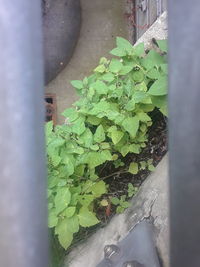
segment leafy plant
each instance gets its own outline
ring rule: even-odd
[[[99,168],[108,161],[113,162],[116,168],[123,166],[123,158],[129,153],[139,154],[146,145],[148,138],[147,132],[152,123],[149,113],[157,108],[166,116],[167,74],[166,55],[162,56],[153,50],[145,54],[144,45],[140,44],[134,47],[125,39],[117,37],[117,47],[112,50],[111,54],[118,57],[110,60],[101,57],[99,64],[94,70],[93,74],[81,80],[71,81],[80,97],[74,105],[63,112],[65,119],[65,124],[53,127],[52,122],[46,124],[46,129],[48,168],[49,227],[53,229],[62,247],[67,249],[73,240],[73,235],[79,231],[80,227],[88,227],[100,223],[94,211],[96,205],[106,205],[105,201],[100,203],[99,199],[107,192],[107,186],[104,180],[99,175]],[[140,163],[132,162],[127,171],[135,175],[142,168],[152,169],[152,163]],[[118,200],[117,212],[121,212],[129,206],[125,195]],[[134,194],[134,188],[129,184],[128,195]],[[162,41],[161,49],[166,47]]]
[[[117,206],[116,211],[118,213],[122,213],[126,208],[130,207],[130,203],[127,201],[126,200],[126,195],[123,195],[119,198],[115,197],[111,198],[111,202],[112,204]]]

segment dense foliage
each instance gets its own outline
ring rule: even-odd
[[[99,64],[94,70],[92,75],[83,79],[83,81],[77,80],[71,82],[81,98],[75,103],[73,108],[66,109],[63,113],[65,117],[65,124],[54,127],[51,121],[46,126],[48,165],[48,190],[49,212],[49,227],[54,229],[60,243],[65,249],[70,245],[73,239],[73,235],[79,231],[80,227],[89,227],[99,223],[98,216],[94,211],[95,205],[108,205],[108,200],[99,198],[108,191],[104,179],[98,177],[99,166],[109,161],[113,163],[116,168],[123,164],[123,159],[129,152],[139,154],[148,141],[147,131],[152,123],[152,118],[147,114],[157,108],[166,116],[167,73],[166,54],[166,41],[157,41],[159,47],[163,51],[162,55],[154,50],[152,50],[145,54],[144,45],[140,44],[133,47],[127,40],[117,37],[117,47],[111,51],[112,55],[119,57],[110,59],[101,58]],[[138,163],[132,162],[127,170],[135,175],[139,169],[146,168],[153,169],[151,162],[144,162]],[[118,206],[117,212],[121,212],[129,206],[125,195],[121,199],[113,198],[109,201]],[[129,197],[134,194],[134,187],[129,183],[128,192]]]

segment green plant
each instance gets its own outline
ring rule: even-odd
[[[95,209],[95,205],[108,205],[99,201],[100,197],[107,192],[107,186],[103,177],[99,177],[99,170],[103,164],[109,161],[114,163],[115,167],[122,166],[124,157],[129,153],[139,154],[146,145],[148,138],[147,131],[152,123],[152,118],[147,114],[157,108],[166,116],[167,72],[166,57],[152,50],[145,54],[144,45],[140,44],[134,47],[125,39],[117,37],[117,47],[111,51],[111,54],[120,57],[111,59],[101,58],[99,64],[95,69],[92,75],[83,79],[83,81],[77,80],[71,82],[81,98],[75,103],[73,108],[66,109],[63,113],[65,124],[53,127],[52,121],[46,125],[48,167],[48,175],[49,227],[54,228],[54,232],[62,246],[66,249],[72,242],[74,233],[78,232],[81,227],[89,227],[99,223]],[[117,212],[121,212],[129,206],[125,196],[121,196],[118,203]],[[136,174],[144,166],[133,161],[126,171]],[[135,191],[129,184],[129,197]],[[151,165],[147,163],[146,167]]]
[[[126,200],[126,195],[123,195],[119,198],[115,197],[111,198],[111,202],[112,204],[117,206],[116,211],[118,213],[122,213],[126,208],[130,207],[130,203],[127,201]]]

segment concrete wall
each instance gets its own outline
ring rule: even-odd
[[[57,124],[64,122],[62,116],[60,115],[63,110],[71,105],[77,98],[75,91],[70,84],[70,81],[74,79],[81,79],[90,74],[92,70],[98,63],[100,57],[105,56],[109,56],[109,52],[115,45],[116,36],[120,36],[128,38],[129,32],[126,19],[124,15],[126,6],[126,0],[81,0],[82,10],[82,24],[79,41],[71,60],[67,66],[46,88],[46,93],[51,93],[56,94],[57,106]]]

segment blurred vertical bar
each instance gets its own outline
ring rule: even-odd
[[[43,128],[44,124],[43,83],[43,72],[41,18],[41,0],[0,0],[0,267],[47,267],[48,263],[47,217],[46,204],[46,188],[44,142],[44,137]]]
[[[200,52],[199,48],[200,36],[200,0],[195,0],[191,1],[185,0],[169,0],[169,82],[169,140],[170,162],[170,201],[171,241],[171,267],[200,267],[200,252],[199,248],[200,244]]]

